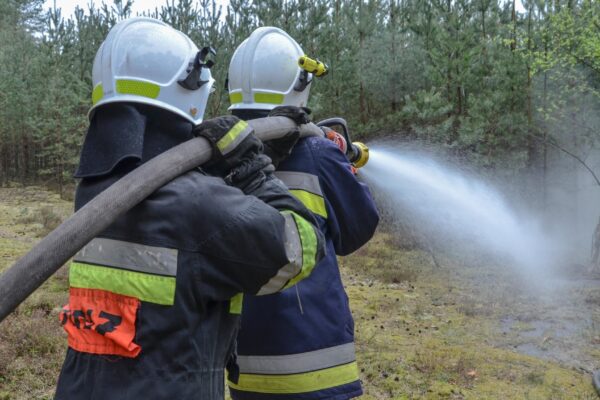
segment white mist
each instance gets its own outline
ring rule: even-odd
[[[553,249],[550,243],[538,229],[533,221],[520,215],[510,206],[500,192],[476,178],[470,177],[453,168],[434,161],[422,155],[403,152],[396,149],[375,146],[370,152],[370,161],[361,171],[361,175],[365,177],[374,191],[383,192],[391,201],[391,206],[399,219],[403,219],[403,212],[415,224],[428,224],[426,232],[434,232],[443,239],[444,235],[454,242],[463,241],[470,246],[477,244],[483,251],[503,258],[507,257],[527,275],[536,275],[549,264]]]

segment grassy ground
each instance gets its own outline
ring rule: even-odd
[[[571,335],[565,335],[561,324],[569,324],[571,302],[563,305],[549,304],[545,296],[519,284],[521,279],[511,270],[490,267],[457,265],[450,260],[438,257],[441,267],[436,267],[428,253],[399,249],[392,235],[381,233],[368,245],[352,256],[342,260],[344,274],[356,321],[358,356],[368,399],[598,399],[592,388],[589,371],[600,366],[599,333],[594,324],[582,325]],[[593,291],[579,294],[592,302],[600,292],[597,282]],[[520,354],[520,350],[536,352],[541,358]],[[544,331],[537,329],[541,321],[546,322]],[[600,315],[589,316],[600,323]],[[564,347],[572,351],[555,351]]]
[[[525,287],[510,269],[468,261],[461,262],[438,256],[439,267],[435,266],[429,253],[403,248],[392,234],[381,232],[370,243],[354,255],[341,260],[343,274],[355,316],[359,361],[367,399],[597,399],[590,382],[589,371],[600,367],[599,325],[600,285],[573,285],[560,289],[565,293],[576,292],[568,301],[553,303],[542,294]],[[66,345],[66,338],[58,324],[58,310],[67,300],[67,272],[62,269],[0,325],[0,399],[51,399]],[[72,205],[39,188],[0,189],[0,270],[7,267],[69,213]]]
[[[52,399],[54,385],[64,356],[66,337],[58,323],[58,312],[60,307],[66,303],[68,287],[67,272],[64,267],[20,306],[17,311],[0,324],[0,400],[19,399]],[[24,189],[0,189],[0,271],[7,267],[69,214],[72,207],[70,203],[62,201],[56,195],[34,187]]]

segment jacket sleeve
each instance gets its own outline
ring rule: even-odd
[[[262,186],[264,190],[258,190],[251,194],[245,194],[238,189],[224,185],[217,186],[212,189],[211,197],[217,198],[210,218],[219,219],[213,223],[218,228],[208,237],[200,241],[200,251],[212,259],[211,264],[219,265],[218,269],[204,272],[206,277],[218,286],[232,288],[237,292],[261,295],[271,294],[292,286],[309,275],[316,264],[324,255],[324,240],[322,234],[317,228],[313,216],[289,192],[281,182],[273,177],[269,177]]]
[[[369,190],[365,184],[358,181],[352,170],[351,165],[343,153],[333,143],[320,140],[315,156],[318,168],[318,174],[326,202],[328,211],[327,223],[333,242],[336,254],[343,256],[352,253],[366,243],[372,237],[379,222],[379,215]]]

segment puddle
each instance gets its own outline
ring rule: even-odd
[[[539,358],[563,363],[572,367],[590,371],[600,368],[600,360],[593,356],[593,351],[600,350],[600,311],[596,304],[588,299],[594,299],[600,292],[600,280],[569,280],[564,282],[551,293],[547,299],[538,299],[532,304],[528,305],[527,310],[521,314],[517,311],[513,314],[507,315],[500,320],[499,328],[504,338],[503,347],[508,347],[520,353]]]
[[[501,320],[501,330],[505,333],[513,332],[524,338],[540,339],[551,338],[567,338],[577,335],[586,330],[591,328],[591,319],[565,322],[549,320],[536,320],[524,322],[520,321],[516,318],[512,317],[506,317]]]

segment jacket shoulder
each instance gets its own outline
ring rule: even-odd
[[[203,243],[211,239],[215,232],[235,224],[240,216],[251,211],[258,199],[243,194],[239,189],[226,185],[222,179],[204,175],[198,171],[194,170],[180,176],[159,189],[116,221],[108,231],[111,236],[124,236],[140,242],[172,247],[190,251],[200,251]]]

